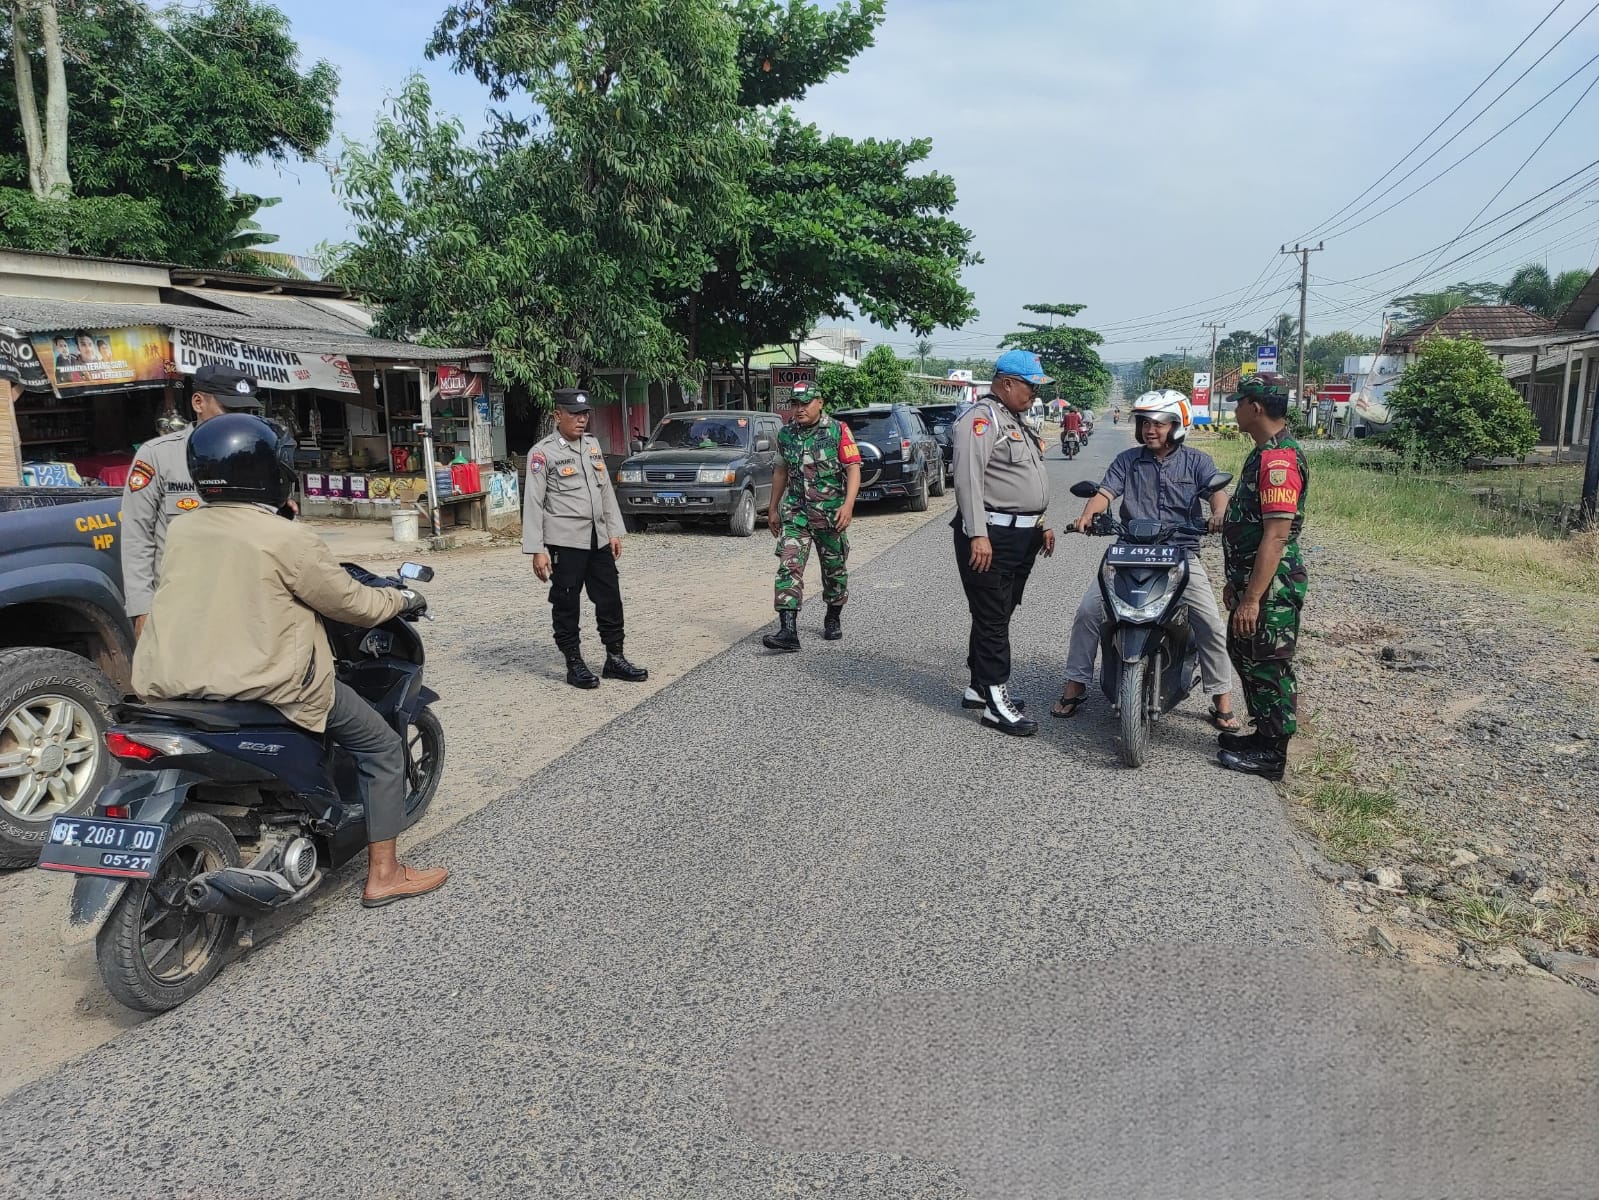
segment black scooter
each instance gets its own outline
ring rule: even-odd
[[[1073,459],[1082,448],[1082,440],[1076,431],[1063,429],[1060,440],[1063,454],[1066,459]]]
[[[1142,766],[1147,757],[1153,724],[1189,695],[1199,680],[1198,645],[1192,634],[1184,597],[1190,576],[1185,548],[1170,543],[1175,534],[1208,532],[1202,527],[1176,527],[1141,519],[1122,524],[1101,512],[1089,527],[1090,535],[1117,537],[1102,559],[1098,583],[1107,616],[1101,631],[1101,683],[1105,696],[1119,712],[1122,760],[1129,768]],[[1232,475],[1218,472],[1208,480],[1201,498],[1206,498],[1230,484]],[[1071,494],[1087,499],[1097,494],[1097,486],[1088,480],[1072,484]]]
[[[201,991],[221,969],[231,949],[253,946],[255,921],[311,896],[327,870],[340,867],[366,849],[366,827],[353,758],[323,737],[287,722],[275,707],[253,702],[162,701],[124,704],[104,740],[125,771],[102,790],[92,816],[56,818],[38,866],[77,874],[64,940],[69,946],[96,937],[99,971],[111,995],[130,1008],[151,1013],[171,1009]],[[439,696],[423,684],[424,646],[411,618],[397,617],[372,630],[327,621],[338,677],[365,698],[406,740],[406,828],[418,821],[435,795],[445,759],[443,730],[429,706]],[[344,568],[364,585],[399,588],[433,579],[432,569],[407,562],[396,578],[378,577],[348,562]]]

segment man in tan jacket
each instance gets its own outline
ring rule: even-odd
[[[286,447],[273,427],[253,416],[228,413],[195,428],[187,449],[189,469],[205,505],[170,527],[152,607],[133,660],[133,690],[146,699],[244,700],[272,704],[291,722],[315,733],[326,731],[356,759],[368,827],[369,859],[363,906],[376,907],[435,890],[449,877],[443,869],[414,870],[398,863],[396,847],[405,805],[404,747],[400,735],[352,689],[335,678],[332,652],[321,617],[372,628],[403,612],[423,612],[426,600],[414,592],[365,587],[353,580],[314,531],[276,515],[294,481]]]

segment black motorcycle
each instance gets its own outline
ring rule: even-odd
[[[353,758],[325,737],[287,722],[275,707],[255,702],[163,701],[125,704],[104,741],[125,772],[104,788],[90,817],[57,817],[38,866],[77,874],[64,940],[70,945],[96,937],[99,971],[111,995],[130,1008],[153,1013],[173,1008],[201,991],[219,972],[231,950],[253,946],[256,920],[304,900],[315,891],[327,869],[336,869],[364,851],[368,841]],[[397,617],[372,630],[326,621],[338,677],[365,698],[406,740],[406,826],[421,818],[435,795],[444,764],[445,744],[441,724],[428,706],[439,697],[423,684],[424,646],[411,617]],[[395,578],[378,577],[348,562],[343,567],[364,585],[399,588],[433,578],[432,569],[407,562]]]
[[[1184,598],[1189,579],[1188,551],[1171,540],[1180,534],[1206,534],[1204,526],[1169,526],[1149,519],[1120,523],[1101,512],[1090,525],[1089,534],[1116,538],[1103,557],[1098,579],[1106,615],[1101,634],[1101,683],[1105,696],[1119,712],[1122,762],[1131,767],[1140,767],[1147,757],[1153,724],[1188,696],[1199,680],[1198,644],[1193,635]],[[1201,496],[1207,497],[1228,486],[1233,476],[1218,472],[1209,479]],[[1072,495],[1091,499],[1099,490],[1091,481],[1080,481],[1071,487]]]

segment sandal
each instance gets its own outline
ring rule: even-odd
[[[1235,713],[1231,712],[1222,713],[1213,702],[1209,708],[1207,715],[1209,721],[1218,731],[1235,734],[1242,732],[1242,725]]]
[[[1075,716],[1077,711],[1089,698],[1086,689],[1083,694],[1076,696],[1067,696],[1063,693],[1059,700],[1051,707],[1051,716],[1058,719],[1069,719]]]

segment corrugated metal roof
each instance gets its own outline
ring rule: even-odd
[[[207,289],[179,288],[179,292],[193,297],[209,305],[221,306],[251,320],[302,328],[319,328],[364,334],[371,322],[370,314],[363,320],[356,316],[361,310],[352,304],[339,305],[346,311],[341,312],[331,304],[311,298],[244,294]]]
[[[287,313],[261,311],[261,316],[199,305],[104,303],[0,297],[0,322],[24,333],[145,326],[168,327],[297,352],[342,354],[347,357],[428,362],[457,362],[488,357],[488,351],[459,348],[436,348],[368,337],[343,318],[321,311],[314,326],[302,323],[313,315],[295,307],[300,301],[269,301],[287,306]],[[223,299],[215,293],[204,293],[206,300],[214,304]],[[229,304],[240,298],[228,295]]]

